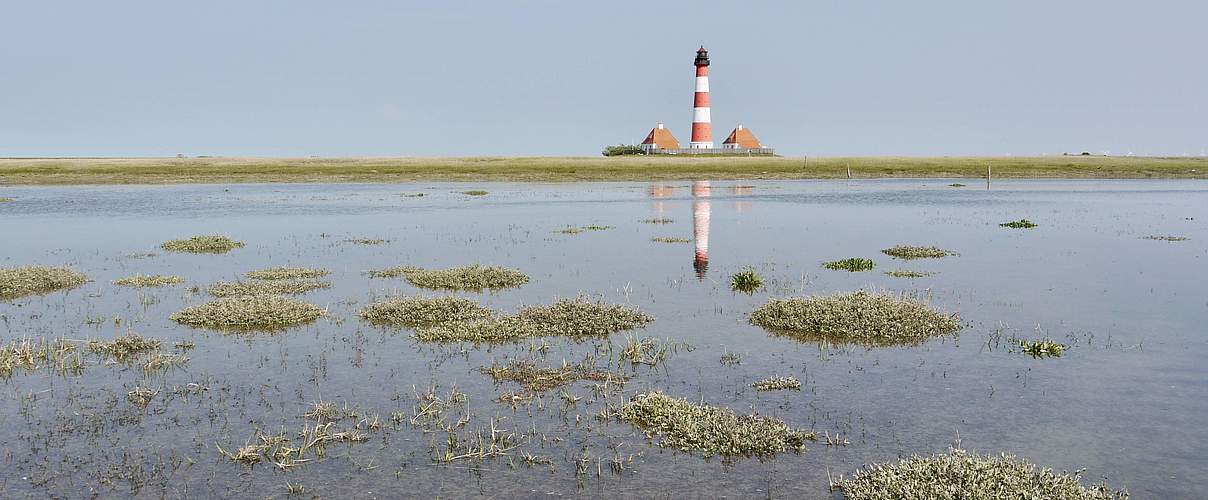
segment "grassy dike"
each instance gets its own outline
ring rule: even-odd
[[[38,159],[0,158],[0,185],[144,184],[209,183],[344,182],[473,181],[560,182],[567,181],[638,181],[704,179],[822,179],[847,177],[849,169],[853,178],[984,178],[988,164],[995,178],[1078,178],[1097,179],[1120,178],[1208,178],[1208,158],[1105,157],[1093,156],[1049,156],[1045,157],[868,157],[838,158],[769,157],[757,158],[611,157],[326,158],[100,158]]]

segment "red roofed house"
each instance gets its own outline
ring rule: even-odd
[[[652,129],[646,138],[640,145],[642,149],[648,153],[656,149],[680,149],[680,144],[670,131],[666,129],[662,123],[658,123],[656,127]]]
[[[744,128],[740,123],[725,140],[721,146],[725,149],[756,149],[763,148],[763,146],[750,130]]]

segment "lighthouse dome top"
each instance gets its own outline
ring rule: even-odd
[[[696,66],[709,66],[710,63],[708,55],[708,51],[702,46],[701,46],[696,53],[696,56],[694,64]]]

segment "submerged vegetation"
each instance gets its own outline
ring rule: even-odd
[[[1008,228],[1023,229],[1028,229],[1033,228],[1038,226],[1037,224],[1029,220],[1025,219],[1019,219],[1021,220],[1002,223],[1000,223],[999,226]]]
[[[1141,239],[1160,241],[1175,242],[1186,241],[1190,239],[1188,237],[1171,235],[1150,235],[1141,237]]]
[[[172,275],[135,275],[129,277],[123,278],[113,281],[113,285],[132,287],[138,287],[142,288],[149,287],[155,287],[172,286],[183,282],[183,277]]]
[[[918,278],[931,276],[937,273],[924,271],[902,270],[897,270],[884,271],[884,274],[892,277],[903,278]]]
[[[245,243],[233,240],[225,236],[215,235],[208,235],[206,236],[198,236],[186,239],[171,240],[163,243],[159,246],[164,250],[174,252],[205,254],[221,254],[226,253],[234,249],[244,247]]]
[[[249,295],[231,298],[222,298],[200,305],[188,307],[171,315],[169,319],[185,325],[223,330],[273,330],[313,321],[323,314],[323,310],[315,305],[276,295]]]
[[[691,243],[693,240],[690,238],[674,237],[654,237],[651,241],[662,243]]]
[[[621,359],[628,361],[632,364],[643,364],[653,366],[663,362],[672,354],[676,352],[681,348],[691,351],[692,347],[686,343],[670,341],[653,337],[635,338],[631,336],[626,338],[625,343],[619,355]]]
[[[474,265],[432,270],[410,266],[402,266],[368,272],[371,278],[395,278],[403,275],[412,285],[422,288],[438,290],[465,290],[469,291],[494,290],[519,287],[528,283],[530,279],[528,275],[516,269],[497,266],[484,266]]]
[[[751,294],[763,287],[764,281],[762,277],[753,269],[749,267],[731,276],[731,290]]]
[[[805,441],[815,439],[815,434],[791,428],[780,419],[756,415],[739,415],[727,408],[694,403],[657,392],[636,395],[617,412],[618,418],[645,430],[649,438],[660,437],[659,445],[686,451],[699,451],[706,455],[739,456],[769,456],[788,450],[800,452],[805,450]]]
[[[875,267],[875,263],[871,259],[857,258],[847,258],[842,260],[826,262],[822,267],[833,270],[845,270],[851,272],[855,272],[871,270]]]
[[[503,365],[497,364],[487,367],[480,368],[480,372],[490,376],[496,383],[506,381],[518,383],[525,389],[532,392],[542,392],[577,381],[583,380],[608,383],[623,383],[627,381],[627,377],[619,374],[596,370],[589,364],[585,363],[573,365],[565,362],[559,367],[543,368],[538,366],[533,360],[515,360]]]
[[[217,282],[208,287],[207,292],[216,297],[233,297],[251,295],[292,295],[303,294],[318,289],[328,288],[331,284],[325,281],[302,279],[304,280],[292,280]]]
[[[396,327],[417,328],[455,322],[464,322],[489,318],[493,314],[490,310],[469,299],[451,296],[435,297],[413,296],[386,300],[372,304],[361,310],[360,316],[373,323]]]
[[[276,280],[311,279],[321,278],[330,274],[330,270],[321,268],[287,267],[275,267],[266,269],[250,271],[244,275],[250,279],[271,281]]]
[[[957,253],[952,251],[943,249],[933,246],[920,246],[898,245],[881,251],[884,254],[901,259],[908,260],[927,258],[944,258],[942,257],[957,255]]]
[[[1123,500],[1129,498],[1125,491],[1114,491],[1104,483],[1087,488],[1080,483],[1080,472],[1060,474],[1005,454],[999,456],[970,454],[953,448],[949,453],[929,456],[914,456],[895,463],[874,465],[859,471],[850,479],[841,479],[831,483],[832,489],[841,490],[846,500],[886,500],[908,498],[988,500],[1009,498],[1067,500]]]
[[[789,376],[773,376],[753,383],[752,385],[757,391],[792,390],[799,390],[801,387],[801,383],[797,378]]]
[[[917,343],[932,337],[954,334],[962,328],[958,316],[944,314],[913,298],[886,293],[860,291],[824,296],[812,296],[799,298],[771,299],[752,313],[748,321],[770,331],[808,340],[822,340],[838,343],[855,343],[871,345],[906,343]]]
[[[379,245],[384,244],[390,241],[385,239],[371,238],[352,238],[344,240],[345,242],[360,245]]]
[[[10,300],[32,295],[40,295],[74,288],[88,282],[87,276],[68,267],[30,266],[10,268],[0,268],[0,300]]]
[[[655,218],[645,219],[640,222],[650,224],[670,224],[674,222],[674,220],[669,218],[665,218],[659,217],[661,218]]]

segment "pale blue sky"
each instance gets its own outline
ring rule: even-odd
[[[686,143],[692,118],[693,52],[701,43],[710,48],[714,135],[717,142],[739,121],[785,155],[1024,155],[1085,150],[1118,154],[1201,154],[1208,146],[1208,4],[1201,1],[1009,1],[648,2],[488,1],[481,2],[181,1],[9,1],[0,6],[0,156],[159,155],[596,155],[604,144],[639,142],[658,120]]]

